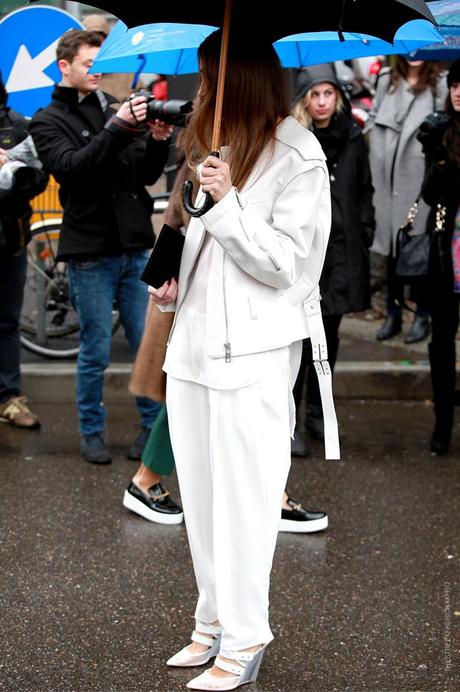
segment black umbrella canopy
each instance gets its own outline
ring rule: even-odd
[[[95,0],[95,6],[116,16],[130,27],[155,23],[205,24],[223,28],[212,141],[212,153],[217,152],[221,143],[220,134],[226,71],[228,42],[230,33],[242,41],[251,41],[252,36],[264,36],[271,41],[298,33],[318,31],[338,31],[340,39],[342,31],[365,33],[392,42],[398,28],[410,20],[424,18],[436,23],[424,0],[320,0],[313,5],[305,0],[283,0],[275,11],[268,11],[267,3],[248,0],[199,0],[194,5],[192,0],[173,0],[168,7],[157,4],[146,5],[146,0],[125,2],[118,0]],[[186,211],[193,216],[202,216],[214,203],[210,194],[206,193],[204,204],[199,208],[194,207],[192,200],[192,183],[188,181],[184,184],[183,199]]]
[[[249,0],[233,0],[232,25],[265,34],[273,41],[292,34],[313,31],[329,31],[339,30],[365,33],[392,42],[395,34],[399,27],[408,21],[424,18],[436,23],[434,18],[424,0],[319,0],[313,3],[306,0],[282,0],[274,10],[268,9],[268,3]],[[225,0],[174,0],[170,3],[148,2],[144,0],[94,0],[94,6],[111,13],[131,27],[149,23],[170,22],[212,25],[222,27],[224,14]]]

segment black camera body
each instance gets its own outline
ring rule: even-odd
[[[448,114],[442,111],[434,111],[427,116],[420,126],[418,136],[419,141],[423,143],[428,140],[434,140],[441,141],[445,131],[450,121],[450,118]]]
[[[147,103],[147,121],[153,121],[157,119],[172,125],[185,128],[187,116],[193,111],[193,105],[191,101],[175,100],[157,100],[148,90],[139,90],[135,96],[145,96]]]

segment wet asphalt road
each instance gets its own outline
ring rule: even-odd
[[[251,692],[384,692],[460,690],[460,596],[459,573],[460,539],[460,426],[457,422],[452,455],[444,459],[432,458],[427,451],[432,412],[425,403],[410,403],[341,401],[338,410],[343,440],[343,462],[324,462],[319,443],[313,443],[310,459],[294,459],[288,489],[293,496],[311,507],[325,509],[331,518],[327,533],[312,535],[280,534],[273,569],[271,595],[271,616],[275,639],[267,651],[257,684],[244,688]],[[110,404],[108,431],[115,462],[109,467],[97,468],[79,459],[75,406],[38,402],[35,407],[45,423],[41,432],[24,432],[0,425],[0,617],[0,690],[11,692],[116,692],[181,691],[197,671],[166,668],[165,660],[185,643],[192,628],[195,593],[185,528],[157,526],[121,510],[121,495],[137,464],[125,460],[126,449],[136,434],[134,409],[127,404]],[[166,484],[175,497],[179,496],[175,476]]]

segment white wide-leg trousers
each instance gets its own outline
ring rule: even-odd
[[[223,628],[222,648],[235,651],[268,642],[273,638],[268,621],[269,578],[280,519],[282,495],[285,488],[290,465],[290,437],[293,420],[292,381],[287,360],[280,359],[274,351],[266,361],[269,367],[263,368],[262,376],[256,383],[239,389],[218,390],[168,376],[167,393],[168,417],[188,535],[199,594],[195,617],[199,622],[210,623],[218,620]],[[296,366],[301,351],[296,348]]]

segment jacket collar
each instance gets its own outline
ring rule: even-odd
[[[82,103],[91,103],[98,104],[101,108],[101,101],[97,93],[93,92],[89,94],[80,101],[79,98],[78,91],[76,88],[59,85],[56,85],[52,95],[52,101],[69,106],[76,106]],[[115,103],[117,103],[117,99],[108,94],[101,92],[98,93],[103,94],[108,105]]]
[[[277,140],[297,150],[304,160],[315,159],[325,160],[325,155],[318,141],[314,135],[304,127],[292,116],[287,116],[277,127],[275,136]]]
[[[289,116],[280,122],[276,129],[275,139],[297,150],[305,160],[314,159],[326,160],[325,155],[316,137],[308,130],[304,127],[292,116]],[[227,159],[230,147],[222,145],[220,149],[222,161]]]

